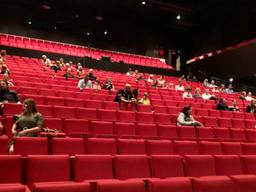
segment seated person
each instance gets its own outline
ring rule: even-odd
[[[114,90],[114,86],[112,82],[112,79],[111,78],[107,78],[103,86],[102,87],[103,89],[111,91],[112,90]]]
[[[182,80],[179,80],[178,83],[179,84],[175,86],[175,90],[178,91],[184,91],[185,90],[183,85],[182,84]]]
[[[0,82],[0,102],[2,103],[9,102],[20,103],[19,98],[16,92],[17,91],[9,90],[9,88],[6,82],[2,80]]]
[[[89,80],[94,81],[97,79],[95,75],[93,73],[93,69],[89,69],[87,76]]]
[[[174,90],[174,85],[171,81],[165,88],[170,90]]]
[[[225,84],[221,84],[219,87],[219,89],[218,89],[220,93],[225,93],[226,88],[225,90]]]
[[[157,88],[158,84],[158,81],[155,79],[154,79],[151,85],[152,88]]]
[[[51,67],[52,65],[51,61],[50,60],[46,55],[42,55],[42,63],[47,67]]]
[[[158,86],[159,88],[163,88],[165,86],[165,82],[166,82],[164,78],[164,76],[162,76],[157,80],[158,82]]]
[[[187,98],[193,98],[193,95],[191,93],[192,90],[188,85],[185,90],[185,92],[184,92],[182,97],[184,98],[182,99]]]
[[[250,92],[248,92],[247,96],[245,98],[246,101],[252,101],[253,100],[252,93]]]
[[[217,98],[213,95],[211,95],[209,89],[207,89],[206,88],[205,93],[202,94],[202,98],[205,100],[217,100]]]
[[[21,114],[17,116],[15,122],[12,127],[12,132],[13,136],[19,137],[21,136],[32,137],[36,137],[39,132],[44,128],[44,120],[42,116],[37,110],[35,101],[32,99],[25,99],[23,103],[24,110]],[[13,144],[11,141],[10,146],[10,152],[12,153],[14,149],[13,148]]]
[[[136,77],[136,81],[139,81],[144,80],[143,74],[142,73],[138,73]]]
[[[59,61],[56,61],[56,63],[52,63],[51,67],[50,67],[56,74],[57,72],[57,71],[61,70],[60,63]]]
[[[125,74],[128,76],[132,76],[133,74],[133,72],[131,68],[129,68],[127,73]]]
[[[66,72],[63,76],[66,80],[69,78],[74,78],[74,75],[72,73],[72,69],[70,68],[68,68]]]
[[[147,80],[148,83],[152,84],[154,81],[154,75],[152,74],[150,74]]]
[[[1,80],[5,81],[8,86],[9,87],[15,86],[14,85],[11,79],[10,80],[10,76],[8,74],[4,74],[3,77],[3,79]]]
[[[217,87],[215,84],[215,82],[216,81],[212,80],[208,87],[213,88]]]
[[[97,80],[95,81],[94,82],[92,87],[96,92],[102,89],[101,88],[100,82],[101,81]]]
[[[85,73],[82,66],[78,66],[77,71],[77,78],[80,79],[83,77],[84,77]]]
[[[247,95],[245,91],[242,91],[239,97],[240,100],[245,100]]]
[[[145,92],[143,95],[144,96],[140,99],[139,103],[145,105],[150,105],[150,101],[148,97],[148,93]]]
[[[65,66],[65,63],[63,58],[60,58],[59,60],[60,66],[61,68]]]
[[[246,112],[251,113],[256,113],[256,100],[254,99],[252,99],[250,105],[247,106],[246,111]]]
[[[114,100],[114,101],[119,103],[119,105],[120,107],[122,103],[125,104],[125,107],[130,104],[133,105],[136,103],[136,99],[134,97],[133,93],[131,89],[131,85],[129,84],[125,84],[125,88],[123,89],[118,90],[118,91]]]
[[[0,74],[6,74],[10,75],[10,73],[9,69],[8,69],[6,64],[2,64],[1,70]]]
[[[224,98],[220,98],[218,103],[216,107],[217,110],[229,110],[228,105],[227,107],[226,100]]]
[[[177,119],[177,125],[180,126],[204,126],[200,122],[195,120],[192,115],[192,110],[191,106],[185,106],[182,111],[179,115]]]
[[[196,88],[193,95],[193,98],[197,99],[201,99],[202,97],[200,92],[200,88]]]
[[[225,92],[228,94],[233,94],[234,92],[232,84],[229,84],[228,88],[225,89]]]
[[[206,88],[209,87],[208,79],[204,79],[202,86],[202,87]]]
[[[88,78],[87,74],[83,79],[79,80],[78,85],[78,87],[80,90],[81,91],[86,88],[92,88],[92,81],[88,79]]]
[[[233,111],[240,111],[240,109],[237,105],[237,101],[235,99],[233,100],[232,101],[232,105],[227,107],[230,109],[228,110]]]

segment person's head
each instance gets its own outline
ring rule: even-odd
[[[112,83],[112,78],[108,77],[106,80],[106,83]]]
[[[252,93],[250,92],[248,92],[247,96],[252,97]]]
[[[204,79],[204,83],[208,83],[208,79]]]
[[[1,50],[0,55],[3,57],[5,57],[7,53],[6,50]]]
[[[256,100],[254,99],[252,99],[250,104],[252,108],[253,107],[256,108]]]
[[[83,70],[83,67],[82,66],[78,66],[78,70],[81,71]]]
[[[64,63],[64,59],[62,58],[59,59],[60,63]]]
[[[1,90],[5,90],[8,89],[8,85],[6,81],[2,80],[0,82],[0,88]]]
[[[127,83],[126,85],[125,83],[125,91],[127,92],[131,92],[131,85]]]
[[[87,75],[85,75],[84,78],[84,82],[86,83],[89,79]]]
[[[78,68],[80,66],[82,66],[81,63],[77,63]]]
[[[42,59],[45,60],[47,59],[47,56],[46,55],[42,55]]]
[[[245,97],[246,95],[246,91],[242,91],[241,94],[241,96]]]
[[[200,88],[196,88],[194,92],[195,92],[195,95],[200,95]]]
[[[187,86],[185,89],[186,92],[190,93],[192,90],[190,86]]]
[[[136,70],[134,72],[135,74],[139,74],[137,73],[140,71]]]
[[[32,99],[27,99],[23,101],[23,106],[24,110],[23,114],[26,115],[30,115],[38,112],[37,111],[37,110],[35,101]]]
[[[164,80],[164,76],[160,76],[159,80],[160,78],[160,80]]]
[[[189,104],[188,106],[186,106],[183,108],[182,113],[186,114],[184,115],[186,116],[190,116],[192,113],[192,108]]]
[[[72,65],[74,63],[71,61],[69,61],[69,64]]]
[[[93,69],[89,69],[88,73],[91,74],[93,74]]]
[[[145,99],[148,99],[148,93],[146,91],[143,95],[144,100]]]
[[[213,79],[211,82],[211,85],[215,85],[215,81]]]
[[[225,89],[225,84],[221,84],[220,87],[220,89],[223,89],[221,90]]]
[[[220,98],[219,101],[219,103],[225,103],[227,101],[223,98]]]
[[[236,99],[233,99],[232,101],[232,105],[235,106],[237,105],[237,103]]]
[[[149,77],[149,79],[153,79],[154,75],[152,74],[150,74]]]

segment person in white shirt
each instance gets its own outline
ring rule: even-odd
[[[179,115],[177,119],[177,125],[180,126],[203,126],[203,124],[198,121],[195,120],[192,115],[192,110],[191,106],[185,106],[182,111]]]
[[[150,74],[147,80],[147,82],[152,84],[154,81],[154,75],[152,74]]]
[[[78,84],[78,88],[80,89],[81,92],[84,88],[92,88],[92,81],[90,80],[89,79],[86,75],[83,79],[79,80]]]
[[[192,92],[191,94],[192,89],[188,86],[187,88],[186,86],[185,92],[184,92],[182,97],[184,98],[182,99],[189,98],[193,98]]]
[[[165,86],[165,80],[163,76],[161,76],[158,80],[158,87],[161,88]]]
[[[248,92],[247,96],[245,98],[246,101],[252,101],[253,97],[252,98],[252,93],[250,92]]]
[[[42,55],[42,60],[44,61],[42,61],[45,66],[50,67],[52,66],[52,64],[50,60],[46,55]]]
[[[209,85],[210,88],[214,88],[218,86],[215,85],[215,81],[213,79]]]
[[[207,89],[206,88],[205,93],[202,94],[202,98],[205,100],[207,100],[211,99],[213,95],[210,94],[209,89]]]
[[[209,87],[208,79],[205,79],[203,82],[202,86],[205,87],[203,88]]]
[[[178,91],[184,91],[185,90],[183,84],[182,86],[182,82],[180,79],[178,82],[178,85],[175,86],[175,90]]]

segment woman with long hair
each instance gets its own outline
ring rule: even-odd
[[[191,106],[185,106],[179,115],[177,119],[177,125],[180,126],[204,126],[200,122],[195,120],[192,115],[192,110]]]
[[[44,120],[42,116],[37,110],[35,101],[32,99],[25,99],[23,103],[24,111],[19,115],[14,117],[15,121],[12,127],[12,135],[18,137],[24,136],[29,137],[36,137],[39,132],[44,128]],[[14,151],[13,150],[13,144],[14,143],[10,142],[10,152]]]

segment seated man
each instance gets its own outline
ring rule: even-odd
[[[238,111],[241,109],[237,106],[237,102],[234,98],[234,100],[232,100],[232,105],[228,107],[230,111]]]
[[[78,82],[78,88],[80,89],[81,93],[83,89],[86,88],[92,88],[92,81],[87,78],[89,77],[86,76]]]
[[[178,91],[184,91],[185,90],[183,85],[182,84],[182,80],[179,80],[178,83],[179,84],[175,86],[175,90]]]
[[[191,93],[192,90],[191,87],[187,86],[185,90],[185,92],[184,92],[182,97],[184,98],[182,99],[189,98],[193,98],[193,95]]]
[[[254,99],[252,99],[250,105],[247,106],[246,111],[246,112],[251,113],[256,113],[256,100]]]
[[[10,102],[19,103],[20,101],[17,95],[16,91],[9,90],[9,88],[6,82],[2,80],[0,82],[0,101],[1,103]]]
[[[119,107],[122,108],[124,105],[125,109],[127,109],[130,107],[133,108],[134,104],[135,106],[136,100],[133,95],[131,88],[131,85],[129,84],[125,84],[125,88],[123,89],[118,90],[118,91],[114,100],[114,101],[119,103]]]
[[[89,71],[87,75],[88,79],[92,81],[94,81],[98,78],[93,74],[93,69],[89,69]]]
[[[229,110],[229,109],[224,98],[220,98],[218,103],[216,107],[217,110]]]
[[[205,93],[202,94],[202,98],[205,100],[217,100],[217,98],[213,95],[211,95],[209,89],[207,89],[206,88]]]
[[[74,75],[72,73],[72,69],[70,68],[69,67],[64,75],[63,75],[66,80],[69,78],[74,78]]]

